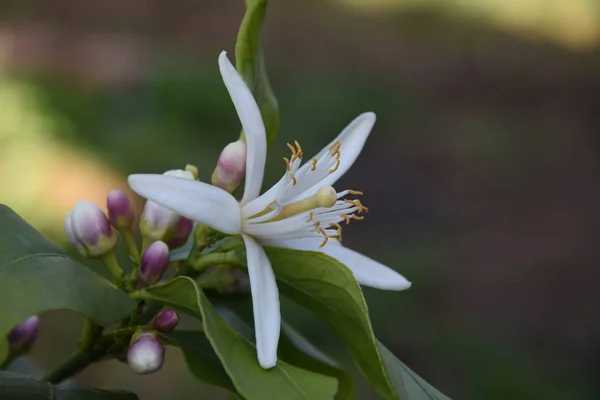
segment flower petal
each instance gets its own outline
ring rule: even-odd
[[[303,186],[301,182],[295,187],[290,190],[289,194],[290,200],[286,199],[286,203],[290,203],[315,194],[322,186],[333,186],[337,180],[343,176],[353,164],[358,157],[376,121],[376,115],[372,112],[366,112],[357,117],[331,142],[326,146],[313,158],[320,159],[327,152],[332,151],[328,148],[337,141],[341,142],[340,151],[340,163],[335,171],[313,185],[308,187]],[[310,161],[301,166],[296,175],[301,177],[305,174],[310,174],[311,171],[306,171],[312,166]]]
[[[348,267],[353,273],[358,282],[363,285],[385,290],[404,290],[409,288],[412,284],[401,275],[390,268],[357,252],[344,247],[336,241],[330,240],[324,247],[318,248],[323,238],[304,238],[298,239],[273,240],[261,241],[264,245],[322,252],[336,259]]]
[[[278,288],[270,262],[261,245],[248,235],[242,234],[246,247],[248,271],[252,296],[256,342],[259,365],[266,369],[274,367],[277,362],[277,350],[281,326],[281,320]]]
[[[245,188],[243,197],[241,203],[243,204],[258,197],[262,185],[266,156],[266,134],[264,125],[259,108],[251,92],[242,78],[228,59],[224,50],[220,55],[218,59],[221,75],[236,109],[244,131],[247,145],[246,171]]]
[[[167,208],[191,220],[205,224],[226,234],[238,234],[241,230],[241,213],[236,199],[225,191],[214,186],[192,180],[156,174],[135,174],[128,177],[129,186],[138,194]]]

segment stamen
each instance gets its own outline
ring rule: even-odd
[[[295,186],[297,183],[297,181],[295,175],[292,173],[290,173],[290,177],[291,177],[293,182],[291,183]]]
[[[349,189],[348,188],[347,193],[354,195],[363,195],[363,192]]]
[[[283,157],[283,158],[286,163],[286,170],[289,171],[290,171],[291,167],[290,166],[290,161],[287,157]]]
[[[327,148],[331,151],[331,155],[332,157],[337,153],[338,153],[341,146],[341,143],[338,139]]]
[[[295,154],[296,156],[296,150],[294,146],[293,146],[289,143],[287,143],[287,146],[290,150],[292,154],[292,159],[293,161]]]
[[[320,188],[315,195],[308,197],[291,204],[285,205],[281,210],[277,217],[265,222],[271,222],[281,220],[301,213],[323,207],[326,208],[330,208],[336,204],[337,196],[334,188],[330,186],[325,186]],[[296,184],[296,177],[290,172],[290,176]]]
[[[364,211],[369,211],[369,209],[363,205],[362,204],[359,199],[349,200],[345,200],[347,199],[343,200],[346,203],[355,205],[358,209],[358,212],[359,214],[363,212]]]
[[[315,158],[313,158],[312,161],[311,171],[315,171],[316,169],[317,163],[317,159]]]
[[[362,220],[366,217],[362,216],[358,216],[354,214],[352,214],[349,216],[353,219],[358,220]]]
[[[341,163],[339,159],[337,159],[335,166],[331,169],[329,171],[330,174],[334,172],[339,168],[340,164]]]
[[[324,240],[323,241],[320,245],[319,247],[321,248],[322,247],[328,242],[329,238],[329,237],[325,231],[320,225],[318,222],[314,224],[316,225],[315,226],[316,230],[324,236]]]
[[[345,219],[346,224],[347,226],[350,222],[351,217],[346,214],[341,214],[340,217]]]
[[[331,227],[335,227],[337,232],[336,238],[338,238],[341,242],[342,238],[342,228],[339,223],[329,223],[330,228]],[[335,236],[330,236],[333,237]]]
[[[310,222],[313,218],[313,211],[309,211],[309,216],[307,220],[306,221],[306,222]]]

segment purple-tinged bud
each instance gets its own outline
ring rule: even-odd
[[[173,249],[181,246],[186,243],[194,225],[190,219],[183,217],[182,216],[178,223],[174,234],[172,239],[168,243],[169,248]]]
[[[165,271],[169,263],[169,249],[167,244],[161,241],[155,241],[145,250],[142,256],[138,275],[140,283],[144,285],[152,285],[157,282]]]
[[[149,200],[146,203],[140,219],[140,230],[143,236],[151,240],[157,240],[168,241],[172,239],[176,231],[178,223],[182,217],[173,211]],[[186,179],[194,180],[193,172],[181,170],[172,170],[164,173],[163,175]]]
[[[151,324],[152,329],[162,333],[169,333],[173,331],[177,325],[179,321],[179,317],[175,310],[171,309],[167,309],[158,314],[154,319]]]
[[[13,328],[8,335],[8,340],[11,351],[19,354],[28,350],[34,342],[37,336],[39,328],[39,316],[31,316]]]
[[[246,168],[246,143],[242,139],[227,145],[220,154],[218,161],[217,166],[212,175],[211,181],[213,185],[221,188],[229,192],[233,192],[237,188],[244,176]]]
[[[96,258],[105,255],[113,250],[116,244],[117,237],[112,229],[106,216],[98,206],[88,201],[79,201],[71,212],[65,217],[64,224],[65,232],[70,242],[80,253],[86,257]]]
[[[128,230],[132,228],[135,220],[135,215],[129,199],[125,193],[120,190],[111,190],[107,197],[107,207],[110,224],[117,229],[122,230]]]
[[[148,374],[156,372],[162,367],[165,355],[165,349],[153,333],[142,333],[133,336],[127,355],[127,361],[132,370],[138,374]]]

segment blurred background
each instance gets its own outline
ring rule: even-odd
[[[281,132],[269,155],[266,185],[273,183],[283,171],[286,141],[299,140],[308,155],[328,142],[361,111],[374,110],[379,119],[360,159],[337,186],[365,191],[364,201],[371,209],[367,219],[344,230],[344,243],[394,267],[414,283],[409,291],[398,293],[365,289],[376,334],[402,361],[453,399],[600,399],[600,335],[598,245],[600,161],[600,2],[593,0],[289,0],[270,3],[263,37],[269,74],[281,108]],[[202,179],[209,180],[221,148],[239,135],[239,122],[219,76],[216,59],[223,48],[233,57],[235,38],[244,10],[243,1],[73,0],[6,0],[0,3],[0,199],[53,239],[64,244],[61,219],[80,198],[103,205],[109,188],[126,188],[125,177],[132,172],[161,172],[191,163],[198,165]],[[114,361],[96,365],[76,377],[79,382],[100,387],[136,390],[142,399],[182,398],[223,398],[220,392],[202,386],[188,376],[179,351],[170,348],[165,368],[152,378],[134,376],[127,366]],[[40,369],[51,369],[76,346],[81,318],[58,312],[43,316],[42,333],[30,360]],[[309,312],[286,301],[283,316],[326,352],[352,364],[343,346],[332,331]],[[378,398],[361,379],[359,399]]]

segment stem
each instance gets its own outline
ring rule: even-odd
[[[121,232],[126,243],[129,252],[131,256],[136,264],[139,264],[140,260],[140,253],[138,249],[137,245],[130,230],[125,230]]]
[[[96,341],[98,340],[102,333],[103,327],[86,318],[85,320],[81,338],[80,343],[80,347],[82,351],[88,350],[88,349],[92,348]]]
[[[5,360],[1,362],[0,363],[0,371],[4,370],[5,369],[11,364],[13,360],[17,358],[18,356],[15,352],[11,351],[10,351]]]
[[[118,263],[115,255],[114,251],[112,251],[105,255],[102,260],[115,280],[115,282],[118,286],[122,282],[123,276],[123,272]]]
[[[239,266],[241,261],[235,256],[235,252],[228,252],[226,253],[212,253],[206,254],[197,259],[189,261],[189,265],[196,271],[201,271],[211,266],[226,264]]]
[[[102,355],[99,353],[77,352],[68,360],[46,376],[45,376],[43,380],[50,383],[55,384],[59,383],[83,370],[94,361]]]

